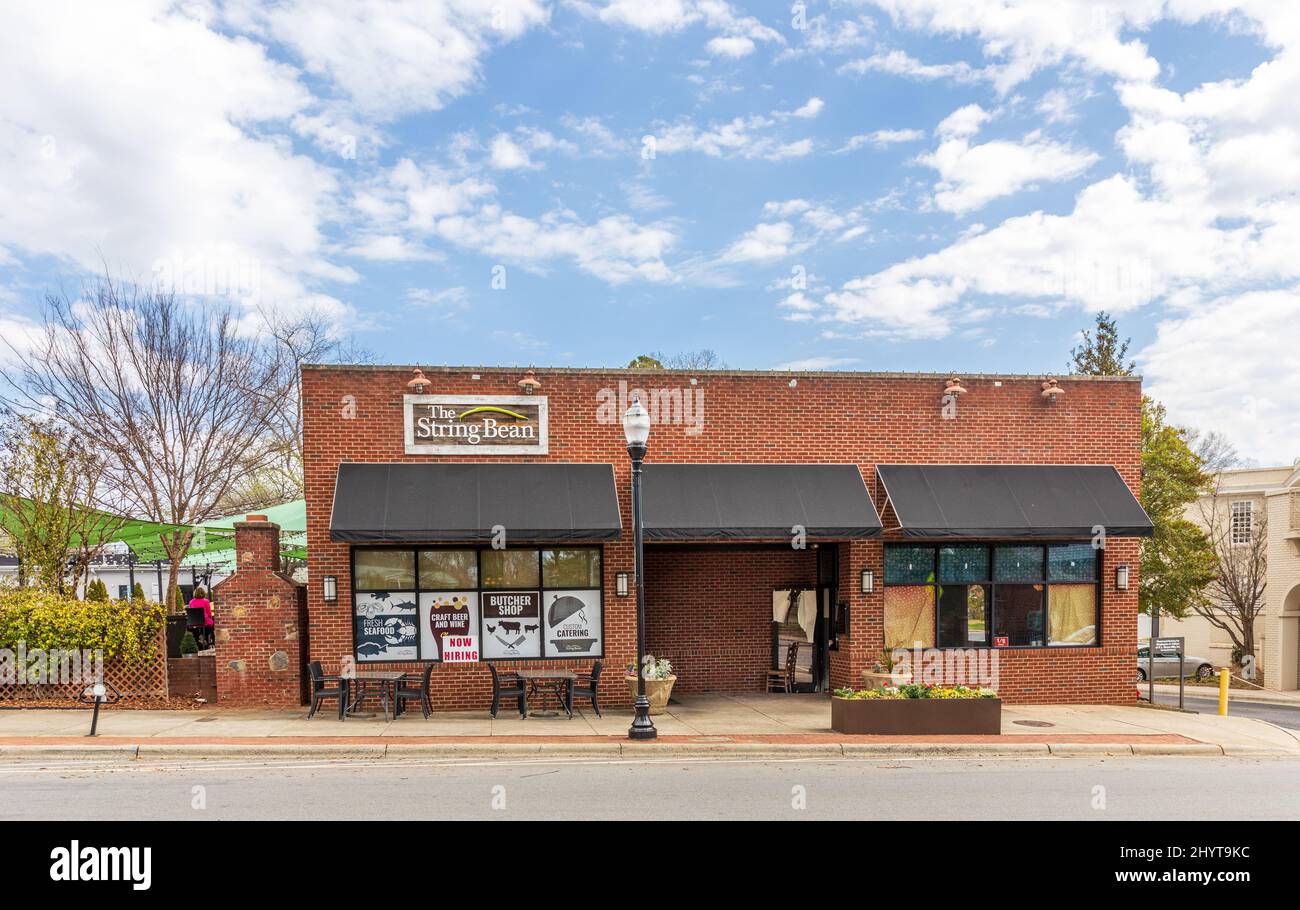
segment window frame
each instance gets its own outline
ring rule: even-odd
[[[1229,538],[1231,547],[1248,546],[1253,542],[1254,530],[1254,501],[1250,499],[1243,499],[1229,502]],[[1244,534],[1239,534],[1238,519],[1240,514],[1244,514]],[[1239,507],[1244,507],[1239,513]]]
[[[363,545],[349,547],[350,601],[345,602],[349,613],[352,642],[352,658],[357,666],[442,663],[440,659],[423,655],[423,634],[416,634],[416,658],[382,659],[361,659],[356,654],[356,595],[395,590],[391,588],[357,588],[356,583],[356,557],[359,552],[382,550],[411,552],[414,562],[414,585],[411,589],[417,604],[417,631],[425,618],[421,615],[420,599],[423,593],[443,593],[455,591],[474,591],[479,600],[476,635],[482,640],[482,598],[484,594],[512,591],[536,591],[544,608],[547,592],[576,591],[597,591],[600,614],[600,652],[571,657],[547,655],[544,635],[539,657],[492,657],[490,662],[539,661],[587,661],[605,658],[606,624],[604,547],[599,545],[540,544],[506,548],[513,550],[530,550],[536,553],[538,569],[538,586],[534,588],[518,588],[484,587],[482,554],[494,548],[477,545],[453,544],[438,545],[388,546]],[[546,587],[542,570],[542,552],[549,550],[592,550],[598,552],[600,564],[600,584],[593,586],[567,587]],[[421,584],[419,553],[437,550],[458,551],[472,550],[476,553],[477,586],[427,587]],[[479,663],[489,662],[481,658]]]
[[[1051,580],[1049,549],[1055,546],[1076,545],[1091,542],[1083,539],[1050,539],[1028,543],[1022,540],[956,541],[938,541],[927,544],[887,541],[883,547],[902,546],[913,548],[926,547],[932,551],[932,570],[929,582],[902,581],[893,583],[886,572],[882,572],[883,587],[906,586],[928,586],[934,588],[934,640],[936,648],[942,650],[963,650],[969,648],[1000,650],[1047,650],[1058,651],[1075,649],[1102,648],[1104,641],[1103,609],[1104,605],[1104,548],[1094,547],[1094,578],[1090,581]],[[947,584],[966,587],[977,583],[986,587],[986,618],[987,640],[984,644],[940,645],[941,607],[940,592],[945,583],[940,574],[940,550],[946,547],[983,546],[987,551],[988,579],[983,581],[960,581]],[[1044,645],[1010,645],[999,647],[993,644],[996,625],[996,589],[1000,585],[1042,584],[1040,613],[1042,620]],[[1049,623],[1049,592],[1052,584],[1076,586],[1090,583],[1094,586],[1096,610],[1096,634],[1093,644],[1052,643],[1048,637]],[[1040,550],[1042,578],[1037,581],[997,580],[996,549],[1000,547],[1034,547]],[[888,562],[882,559],[882,566]]]

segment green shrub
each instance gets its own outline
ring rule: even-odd
[[[138,665],[152,659],[157,653],[160,631],[165,621],[164,612],[158,605],[137,601],[84,601],[50,592],[0,585],[0,647],[15,648],[21,640],[28,649],[102,650],[105,660],[118,659],[128,664]]]
[[[85,599],[88,601],[105,602],[109,600],[106,584],[100,579],[93,579],[87,587]]]
[[[197,654],[199,650],[197,642],[192,632],[187,630],[182,639],[180,645],[180,650],[182,655]]]
[[[135,582],[132,588],[131,596],[132,600],[144,601],[145,597],[141,582]]]

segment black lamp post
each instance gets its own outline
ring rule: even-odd
[[[642,471],[650,428],[650,417],[635,396],[623,419],[623,426],[632,468],[632,505],[634,533],[636,602],[636,658],[637,694],[635,702],[635,716],[628,733],[629,739],[646,740],[657,738],[657,731],[650,717],[648,700],[645,689],[644,592],[642,505],[641,491]]]

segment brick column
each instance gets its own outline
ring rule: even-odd
[[[305,588],[280,572],[279,545],[280,527],[260,515],[248,515],[246,521],[235,523],[236,572],[213,587],[218,699],[223,705],[288,707],[301,705],[301,682],[304,672],[298,604],[305,601]]]

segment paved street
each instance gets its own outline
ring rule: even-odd
[[[1181,819],[1300,819],[1300,760],[1182,757],[1105,759],[897,760],[504,761],[498,762],[394,761],[193,761],[162,764],[120,760],[89,763],[7,762],[0,766],[0,819],[493,819],[643,818],[648,819],[1142,819],[1156,813]]]
[[[1300,702],[1293,704],[1278,704],[1240,700],[1231,700],[1229,710],[1229,716],[1259,719],[1293,730],[1300,730]],[[1204,697],[1199,691],[1188,688],[1185,702],[1186,708],[1204,714],[1216,714],[1218,709],[1218,696]],[[1177,694],[1156,693],[1156,700],[1158,704],[1178,705]]]

